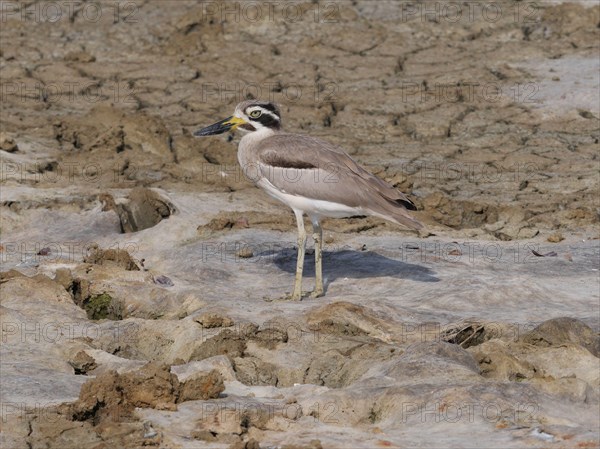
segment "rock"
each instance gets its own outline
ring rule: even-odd
[[[372,309],[359,305],[341,301],[316,308],[311,310],[307,319],[310,329],[315,332],[322,333],[326,335],[366,335],[377,338],[384,341],[390,341],[393,333],[391,323],[387,322],[381,317],[374,313]]]
[[[200,324],[204,327],[207,328],[228,327],[233,326],[234,322],[231,318],[215,313],[204,313],[198,317],[193,320]]]
[[[230,360],[227,356],[223,355],[212,357],[199,361],[195,361],[171,367],[171,371],[176,374],[180,382],[185,382],[188,378],[196,376],[199,373],[207,373],[213,370],[215,370],[219,372],[224,381],[231,382],[236,380],[236,376]]]
[[[200,440],[210,442],[216,442],[217,440],[216,436],[211,432],[208,430],[195,430],[191,432],[191,437],[197,440]]]
[[[551,234],[547,239],[548,242],[555,243],[562,242],[560,241],[564,240],[564,236],[559,232],[558,232]]]
[[[93,62],[97,59],[94,56],[89,53],[85,51],[72,51],[74,52],[70,52],[64,57],[65,61],[78,62]]]
[[[96,376],[112,371],[116,371],[120,374],[141,369],[147,362],[140,360],[132,360],[114,355],[102,350],[94,349],[86,349],[85,353],[93,359],[96,366],[89,374]],[[117,335],[117,340],[120,338]]]
[[[316,439],[312,439],[308,444],[309,445],[303,444],[305,445],[289,444],[284,444],[281,449],[323,449],[323,445],[322,447],[320,440]],[[382,446],[388,445],[386,444],[382,444]]]
[[[101,260],[102,265],[79,264],[71,268],[73,281],[69,289],[76,303],[83,307],[94,297],[105,295],[112,297],[106,318],[117,319],[123,319],[131,317],[152,319],[163,318],[181,318],[206,305],[195,296],[185,291],[174,292],[155,283],[153,273],[139,270],[127,270],[111,261]],[[109,305],[108,298],[104,297],[105,305]],[[118,256],[119,261],[123,261],[124,257]]]
[[[479,374],[479,366],[477,362],[469,352],[456,345],[451,344],[444,342],[439,342],[433,341],[431,342],[417,343],[410,345],[398,360],[405,364],[410,361],[427,360],[434,362],[439,362],[445,365],[454,365]]]
[[[161,361],[170,365],[179,359],[189,362],[193,353],[206,342],[201,328],[190,319],[175,320],[167,319],[149,319],[130,318],[120,321],[107,321],[99,323],[92,342],[94,348],[132,360],[154,360]]]
[[[482,376],[500,381],[519,382],[528,379],[533,379],[536,375],[536,368],[532,364],[518,356],[511,348],[509,343],[498,340],[491,340],[470,348],[469,351],[473,356],[479,365]]]
[[[99,265],[107,265],[119,267],[125,270],[134,271],[139,271],[140,269],[134,260],[126,250],[120,249],[110,249],[104,250],[96,246],[93,246],[83,260],[84,262]]]
[[[76,374],[86,374],[90,371],[96,369],[97,365],[94,358],[90,356],[84,351],[80,351],[68,362],[74,369]]]
[[[236,256],[243,259],[250,258],[252,258],[254,255],[253,251],[251,248],[247,247],[243,247],[243,248],[236,252]]]
[[[529,227],[525,227],[525,228],[520,229],[518,233],[518,238],[521,239],[530,239],[538,235],[539,234],[539,230],[534,228]]]
[[[195,349],[191,356],[191,360],[201,360],[220,355],[226,355],[232,358],[242,356],[247,344],[246,339],[243,334],[227,329],[222,331],[217,335],[208,339],[198,346]]]
[[[177,377],[170,373],[168,365],[149,363],[139,370],[122,374],[112,371],[100,375],[84,384],[78,400],[73,406],[73,419],[80,421],[92,420],[96,421],[117,416],[125,418],[131,416],[135,407],[149,407],[164,410],[176,410],[176,402],[180,386]]]
[[[597,357],[600,357],[600,336],[582,321],[572,318],[566,317],[562,317],[549,320],[542,323],[531,331],[523,335],[521,339],[523,342],[543,347],[558,346],[568,343],[579,345],[585,348]]]
[[[167,218],[173,213],[174,209],[173,205],[168,201],[161,197],[158,193],[146,188],[134,188],[130,193],[127,202],[121,203],[116,203],[117,210],[116,211],[120,219],[122,232],[125,233],[135,232],[153,227],[161,221]]]
[[[294,229],[295,224],[293,215],[289,214],[269,214],[254,212],[221,212],[205,224],[197,227],[198,235],[207,237],[223,231],[250,228],[264,228],[283,231]]]
[[[288,327],[286,321],[280,322],[274,319],[273,321],[264,323],[251,338],[255,342],[261,346],[270,349],[274,349],[278,343],[287,343],[289,339],[288,332],[287,333]]]
[[[4,272],[0,272],[0,282],[5,282],[11,279],[19,277],[28,277],[20,271],[13,269]]]
[[[594,390],[599,391],[600,385],[600,364],[597,357],[593,356],[589,351],[579,346],[568,344],[564,344],[558,347],[537,348],[533,351],[526,353],[525,357],[528,362],[535,366],[537,372],[543,377],[556,379],[567,378],[576,378],[587,382]]]
[[[279,380],[277,374],[278,368],[272,364],[255,357],[245,356],[247,357],[237,357],[233,359],[237,380],[247,385],[277,385]]]
[[[458,323],[445,326],[442,330],[441,335],[441,339],[450,343],[457,344],[466,349],[470,347],[479,345],[491,339],[499,339],[505,341],[515,341],[519,336],[519,327],[515,324],[490,321],[484,321],[466,320]]]
[[[225,389],[222,376],[217,370],[213,370],[206,374],[201,374],[197,373],[192,376],[188,376],[183,383],[180,384],[177,402],[182,402],[190,400],[196,400],[200,399],[205,400],[218,398],[219,396]]]
[[[557,379],[536,377],[528,380],[529,383],[545,393],[551,395],[564,398],[570,401],[583,403],[588,402],[598,402],[598,392],[593,389],[589,384],[581,379],[573,378],[561,378]]]
[[[67,290],[72,286],[73,281],[73,277],[71,271],[67,268],[58,268],[55,273],[54,281],[61,285]]]
[[[158,285],[160,285],[166,287],[170,287],[174,286],[174,284],[172,280],[168,277],[164,275],[158,275],[153,278],[153,282]]]
[[[228,449],[261,449],[260,445],[258,441],[252,438],[250,440],[243,442],[245,441],[240,441],[232,444]],[[286,445],[282,447],[286,447],[288,445]]]
[[[14,139],[3,132],[0,132],[0,150],[2,150],[6,151],[10,153],[16,152],[20,149]]]
[[[6,298],[13,294],[16,297],[29,294],[35,297],[40,297],[40,291],[44,291],[44,298],[52,298],[52,302],[65,303],[73,304],[73,300],[70,294],[65,290],[63,286],[43,274],[39,274],[31,277],[28,277],[15,270],[11,270],[2,274],[3,296]]]
[[[534,345],[523,340],[530,340],[526,334],[523,339],[512,343],[494,339],[468,349],[478,362],[483,376],[501,381],[516,382],[532,382],[545,391],[550,391],[579,400],[594,399],[598,396],[600,384],[600,376],[597,369],[598,365],[598,359],[582,346],[575,345],[570,342],[561,342],[554,346],[536,344]],[[574,379],[572,382],[564,379]]]

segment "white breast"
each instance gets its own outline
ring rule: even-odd
[[[342,204],[328,201],[313,199],[295,195],[288,194],[281,191],[274,186],[265,178],[260,178],[256,184],[264,190],[271,196],[289,206],[290,208],[304,212],[311,216],[319,216],[337,218],[341,218],[359,215],[366,215],[370,213],[360,208],[350,207]]]

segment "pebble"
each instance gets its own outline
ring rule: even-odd
[[[547,241],[553,243],[557,243],[563,240],[564,240],[564,236],[560,233],[558,232],[551,235],[547,238]]]

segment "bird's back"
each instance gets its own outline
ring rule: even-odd
[[[304,135],[277,132],[262,138],[245,136],[240,143],[239,153],[240,163],[256,171],[256,176],[261,177],[281,192],[317,200],[340,204],[353,208],[358,208],[369,214],[374,214],[414,229],[420,229],[423,225],[408,214],[407,209],[416,210],[415,206],[404,194],[360,166],[341,148],[320,139]]]

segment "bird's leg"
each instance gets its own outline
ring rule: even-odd
[[[315,244],[315,290],[311,293],[311,297],[316,298],[322,296],[324,292],[323,284],[322,269],[322,229],[317,217],[312,220],[313,230],[313,237]]]
[[[294,287],[294,290],[291,297],[292,300],[302,300],[302,277],[304,261],[306,238],[307,238],[303,219],[303,212],[294,210],[297,222],[298,230],[298,250],[296,271]]]

